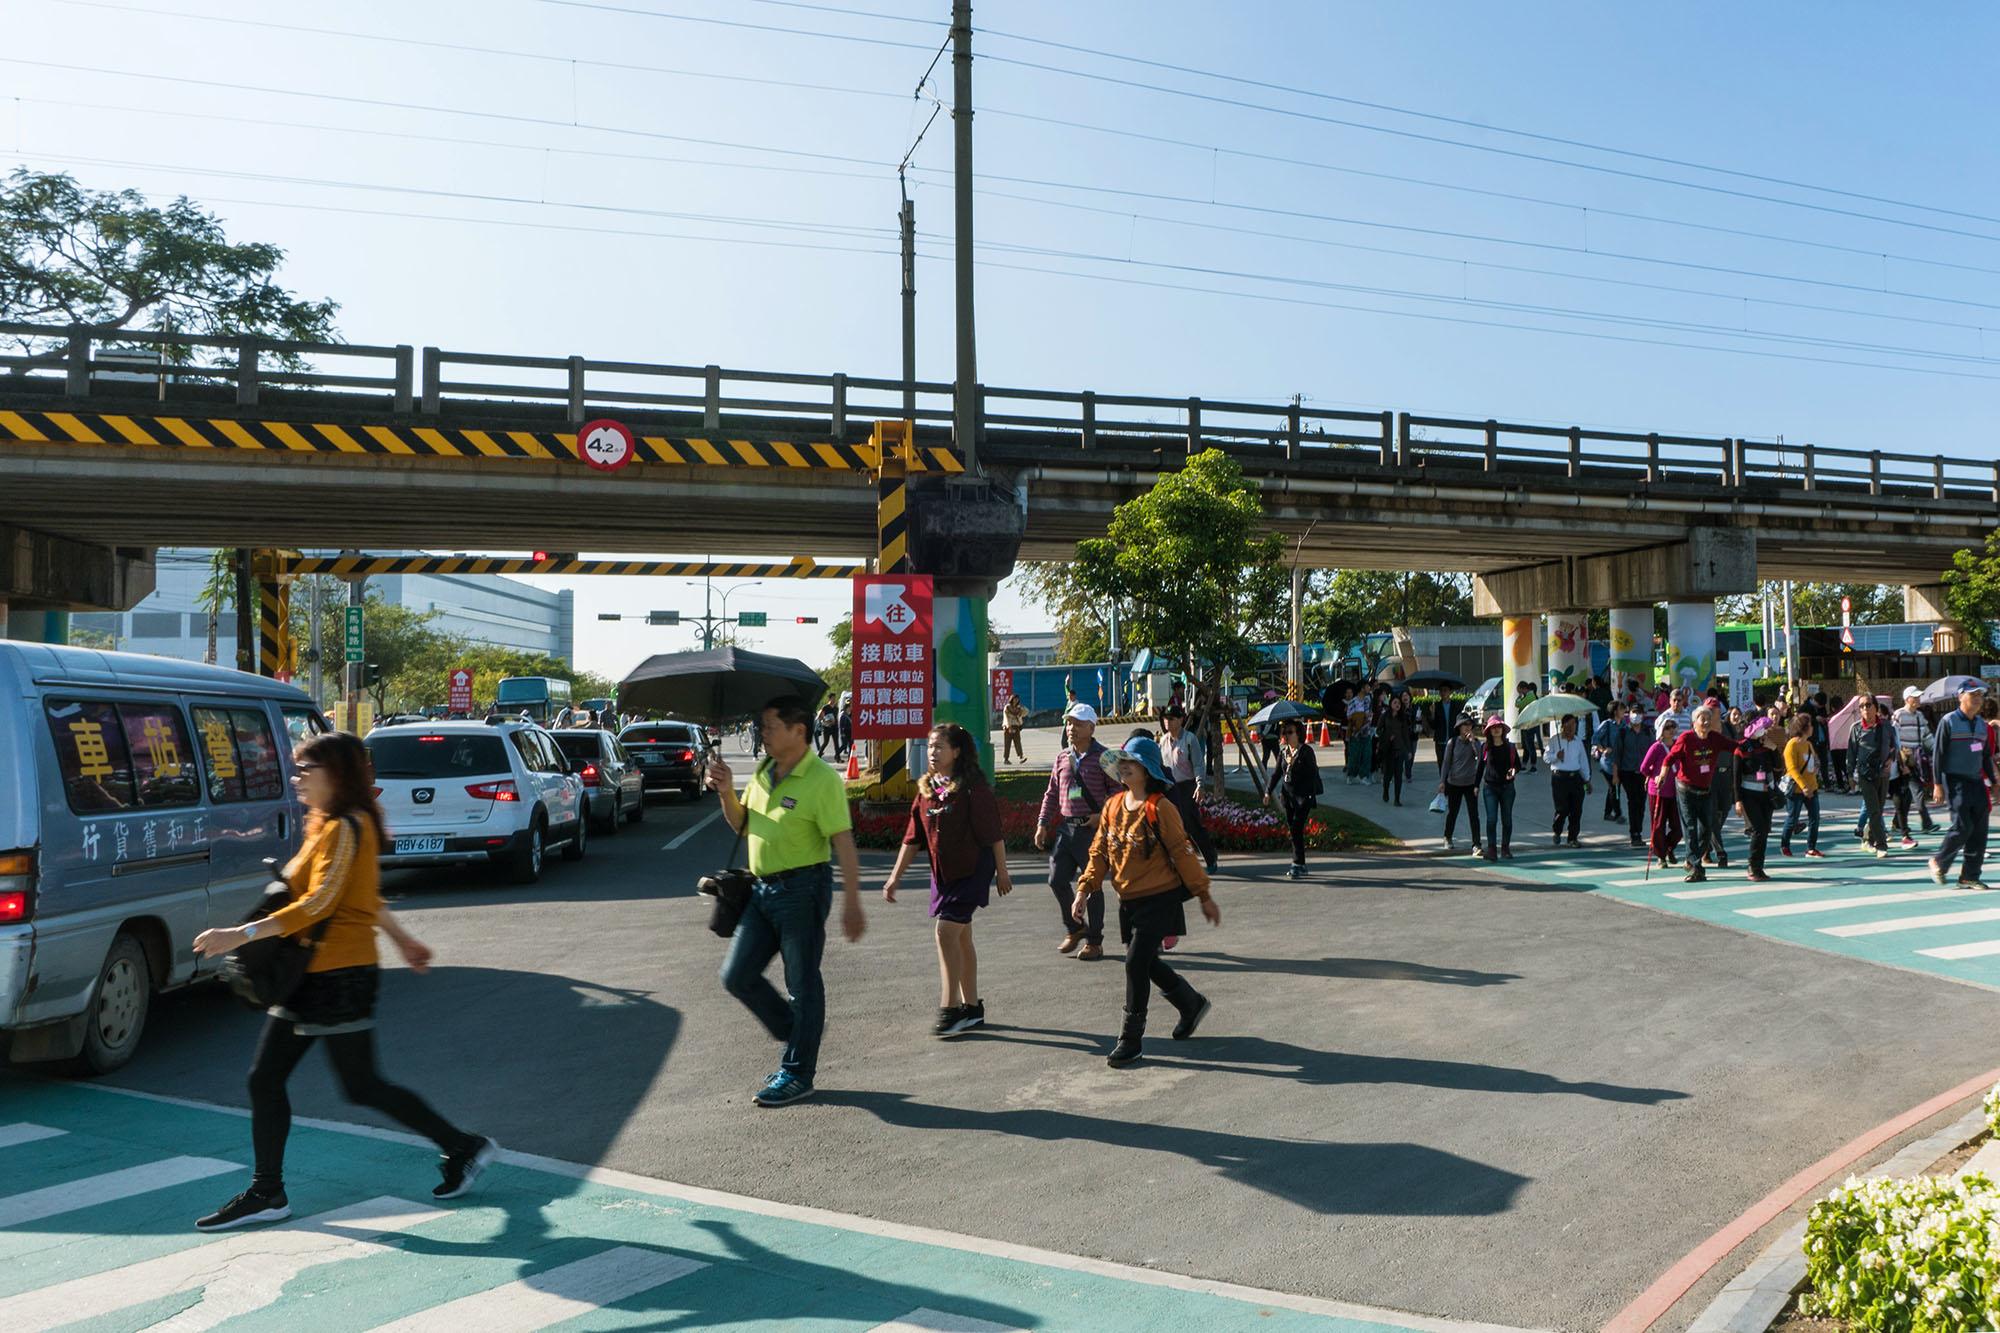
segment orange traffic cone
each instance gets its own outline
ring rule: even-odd
[[[852,781],[860,778],[861,772],[858,756],[858,751],[850,751],[845,774],[846,779]]]

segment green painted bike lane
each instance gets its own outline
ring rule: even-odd
[[[573,1330],[734,1328],[903,1333],[999,1333],[1019,1329],[1380,1333],[1401,1329],[1470,1330],[1481,1327],[1263,1292],[706,1191],[510,1153],[463,1200],[434,1202],[435,1153],[400,1134],[303,1120],[294,1126],[286,1164],[291,1221],[212,1236],[193,1231],[191,1221],[248,1183],[248,1123],[241,1112],[79,1084],[0,1076],[0,1329],[117,1333],[148,1328],[254,1330]]]
[[[1531,883],[1539,889],[1587,892],[1822,951],[2000,990],[2000,894],[1951,888],[1956,870],[1943,887],[1932,882],[1927,862],[1941,838],[1936,834],[1922,836],[1919,848],[1876,858],[1851,836],[1851,821],[1829,818],[1822,829],[1823,859],[1780,856],[1774,836],[1767,860],[1768,884],[1747,881],[1740,821],[1731,821],[1725,840],[1732,860],[1728,869],[1709,868],[1704,883],[1686,883],[1682,867],[1646,866],[1645,853],[1628,848],[1624,841],[1598,840],[1576,849],[1541,847],[1517,848],[1515,859],[1474,864],[1506,880]]]

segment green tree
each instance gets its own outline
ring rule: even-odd
[[[1397,572],[1341,569],[1316,573],[1308,582],[1303,618],[1304,637],[1344,653],[1363,643],[1366,635],[1383,633],[1395,626],[1458,626],[1478,623],[1472,612],[1470,575],[1416,571]]]
[[[204,663],[215,665],[218,649],[219,620],[234,604],[236,592],[233,548],[219,548],[211,553],[208,577],[196,596],[196,605],[206,616],[206,643]]]
[[[2000,528],[1988,534],[1981,550],[1960,550],[1954,554],[1953,565],[1942,576],[1946,612],[1966,631],[1971,640],[1989,661],[2000,656],[2000,634],[1996,634],[1994,621],[2000,620]]]
[[[1850,598],[1852,624],[1896,624],[1903,621],[1904,609],[1901,586],[1862,583],[1794,582],[1793,587],[1793,625],[1838,626],[1841,622],[1841,597]],[[1719,622],[1761,622],[1761,594],[1745,594],[1717,599],[1717,617]],[[1766,580],[1760,588],[1769,594],[1782,622],[1783,582]]]
[[[851,689],[852,677],[852,618],[850,613],[830,627],[826,634],[834,649],[829,665],[818,672],[826,684],[829,698],[837,699],[840,693]]]
[[[405,606],[389,603],[379,594],[373,594],[365,602],[364,633],[366,663],[378,669],[377,683],[370,689],[378,714],[386,712],[392,695],[400,701],[412,700],[407,690],[412,672],[428,661],[434,661],[452,645],[450,637],[430,627],[440,613],[434,610],[419,612]]]
[[[1262,533],[1265,521],[1254,483],[1245,479],[1239,464],[1218,449],[1191,456],[1183,469],[1162,476],[1150,491],[1116,508],[1105,537],[1078,543],[1075,568],[1078,585],[1095,597],[1126,606],[1127,639],[1171,652],[1215,694],[1225,669],[1246,672],[1254,669],[1256,637],[1288,616],[1289,576],[1282,564],[1283,540]]]
[[[1074,562],[1024,562],[1015,571],[1014,579],[1023,597],[1041,605],[1052,616],[1057,637],[1057,660],[1064,662],[1099,662],[1109,660],[1108,602],[1080,583]]]
[[[61,322],[88,327],[101,336],[139,330],[223,338],[252,335],[284,340],[333,342],[335,302],[303,299],[272,281],[285,253],[273,244],[230,242],[220,219],[182,196],[159,208],[133,190],[106,192],[87,190],[68,175],[22,170],[12,171],[0,185],[0,318],[29,322]],[[26,357],[11,368],[15,375],[62,358],[61,340],[20,336],[13,340]],[[188,361],[185,349],[168,349],[169,359]],[[295,369],[299,358],[287,355],[275,359]]]

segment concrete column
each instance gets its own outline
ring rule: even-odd
[[[1668,630],[1665,655],[1667,675],[1672,684],[1690,687],[1697,695],[1705,694],[1713,683],[1716,663],[1715,613],[1713,599],[1691,602],[1669,602],[1667,606]]]
[[[934,722],[953,722],[964,727],[978,744],[980,764],[990,773],[993,769],[988,667],[989,585],[939,579],[933,595],[933,650]]]
[[[9,627],[9,619],[8,602],[4,597],[0,597],[0,639],[10,638]]]
[[[1964,626],[1951,618],[1945,602],[1943,585],[1935,584],[1909,585],[1904,588],[1905,620],[1912,623],[1934,622],[1938,625],[1932,649],[1933,653],[1951,653],[1968,651],[1971,641]]]
[[[1609,670],[1615,692],[1622,692],[1628,681],[1636,681],[1645,687],[1653,684],[1652,644],[1654,628],[1654,608],[1649,604],[1635,607],[1613,607],[1609,613]]]
[[[1507,616],[1502,621],[1503,644],[1503,664],[1502,683],[1506,721],[1513,730],[1517,715],[1516,694],[1521,681],[1532,681],[1539,691],[1542,686],[1542,643],[1538,616]],[[1518,742],[1519,736],[1517,731],[1512,733]]]
[[[1565,685],[1574,686],[1580,693],[1591,673],[1591,663],[1587,616],[1583,611],[1556,611],[1547,616],[1547,665],[1548,685],[1551,690],[1558,690]]]

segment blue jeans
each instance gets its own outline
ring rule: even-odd
[[[1787,797],[1787,817],[1781,838],[1781,848],[1789,854],[1793,837],[1803,822],[1807,821],[1808,833],[1807,846],[1809,850],[1816,850],[1820,828],[1820,801],[1818,791],[1807,797],[1796,792]]]
[[[1482,799],[1486,823],[1486,856],[1491,860],[1500,851],[1510,849],[1516,789],[1512,781],[1500,784],[1483,784]]]
[[[825,1002],[821,965],[833,892],[833,873],[829,862],[769,879],[755,879],[752,895],[735,932],[720,975],[723,983],[764,1025],[773,1037],[786,1044],[779,1068],[812,1085],[824,1028]],[[782,956],[789,1001],[781,996],[763,974],[773,956]]]

